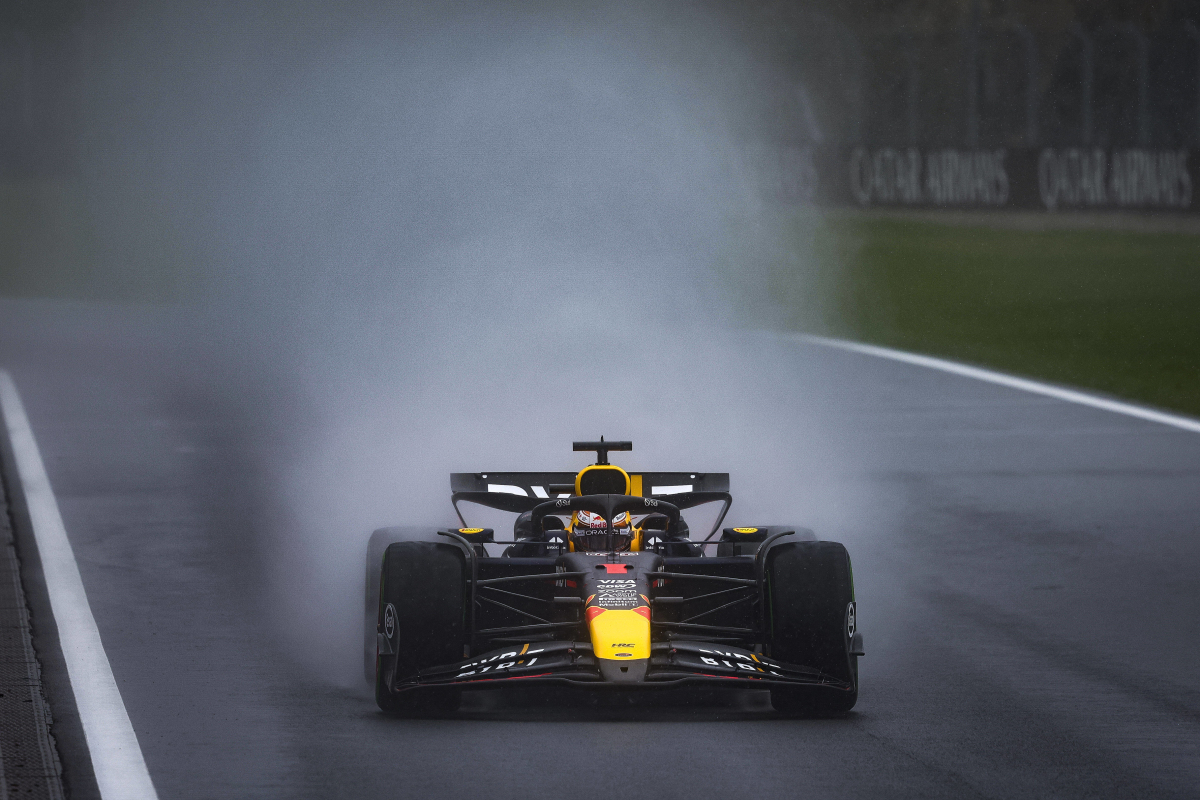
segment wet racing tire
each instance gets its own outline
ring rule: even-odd
[[[384,552],[380,576],[375,691],[377,705],[386,712],[406,716],[420,716],[457,710],[462,690],[455,688],[422,688],[396,692],[394,687],[415,675],[419,669],[458,662],[462,659],[465,636],[465,556],[460,548],[452,544],[422,541],[406,541],[390,544]]]
[[[768,604],[767,619],[771,657],[786,663],[813,668],[853,688],[849,690],[822,687],[784,686],[771,688],[772,705],[780,712],[809,716],[830,716],[847,712],[855,705],[858,695],[858,657],[850,652],[856,617],[852,567],[846,547],[836,541],[783,542],[773,547],[767,557]]]

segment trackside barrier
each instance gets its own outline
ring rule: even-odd
[[[794,146],[783,149],[777,161],[759,164],[773,173],[760,176],[769,198],[782,203],[813,203],[859,207],[996,208],[1054,211],[1079,209],[1193,212],[1200,210],[1200,152],[1187,148],[1101,147],[980,148],[974,149],[895,146],[823,148]]]

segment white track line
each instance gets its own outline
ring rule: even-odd
[[[80,573],[31,428],[15,384],[8,373],[0,369],[0,406],[13,449],[17,470],[30,518],[61,646],[102,800],[153,800],[158,798],[106,655],[82,582]]]
[[[795,339],[805,342],[864,354],[928,368],[1099,409],[1169,426],[1200,434],[1200,420],[1180,415],[1166,413],[1133,404],[1112,400],[1086,393],[945,360],[867,344],[810,335],[796,335]]]

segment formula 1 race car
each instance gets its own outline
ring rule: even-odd
[[[769,689],[773,707],[783,712],[819,715],[842,713],[853,707],[858,695],[858,658],[864,651],[857,625],[851,561],[843,544],[819,540],[807,529],[782,526],[732,527],[713,540],[732,504],[727,473],[628,472],[608,462],[608,452],[632,450],[631,442],[597,442],[574,442],[574,451],[596,451],[596,463],[577,473],[456,473],[451,476],[452,502],[462,527],[437,530],[386,528],[374,532],[368,549],[367,612],[368,681],[374,681],[377,704],[387,713],[419,715],[456,710],[464,690],[555,684],[590,690],[640,691],[701,684],[732,689]],[[497,541],[492,528],[468,527],[460,507],[467,502],[517,514],[512,540]],[[722,504],[713,529],[695,542],[681,511],[717,501]]]

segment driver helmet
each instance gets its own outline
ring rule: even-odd
[[[603,552],[626,551],[631,548],[633,535],[629,512],[620,512],[612,520],[611,530],[608,530],[603,515],[582,510],[577,512],[572,531],[577,550],[589,552]]]

